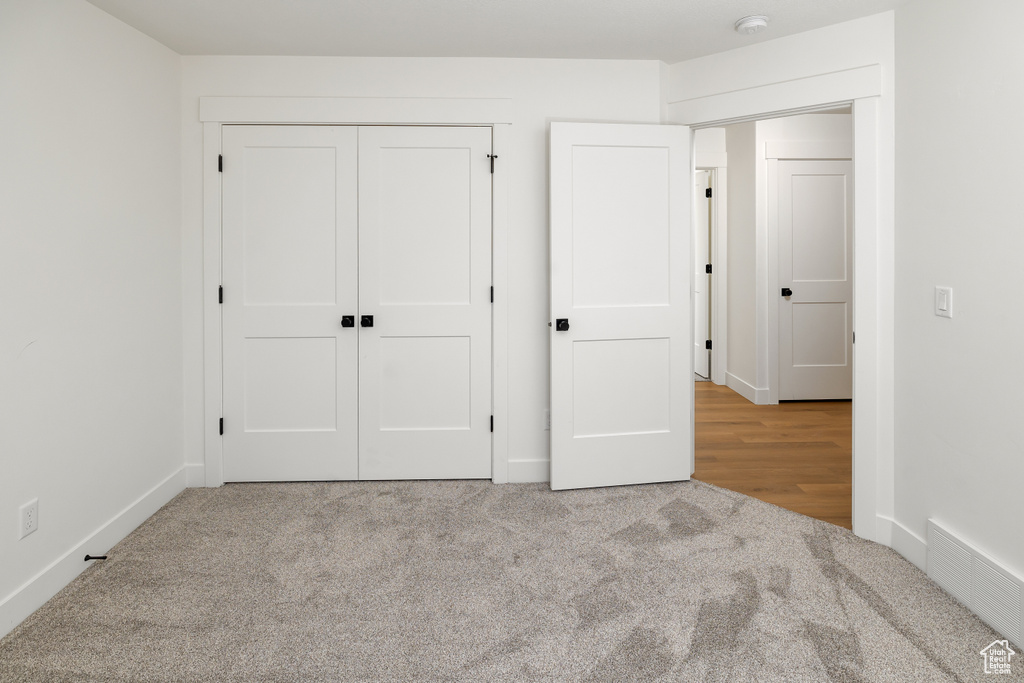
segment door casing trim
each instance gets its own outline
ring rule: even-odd
[[[851,105],[853,116],[854,210],[854,326],[860,340],[854,347],[853,458],[853,530],[858,536],[891,546],[894,521],[895,439],[894,393],[895,317],[893,297],[895,261],[893,179],[895,160],[893,139],[882,132],[892,128],[891,108],[882,109],[883,71],[881,64],[869,64],[856,68],[668,103],[665,110],[665,123],[687,124],[696,130]]]

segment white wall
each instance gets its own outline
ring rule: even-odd
[[[671,65],[663,80],[665,87],[663,96],[667,104],[796,80],[816,75],[837,72],[872,64],[881,64],[890,80],[892,76],[893,14],[887,12],[810,31],[760,43]],[[887,82],[887,94],[892,95],[892,82]]]
[[[697,168],[727,167],[727,155],[726,132],[724,128],[709,128],[694,131],[693,141],[695,162]]]
[[[177,55],[82,0],[4,0],[0,5],[0,241],[0,609],[1,636],[84,568],[84,553],[101,553],[166,499],[183,488],[182,449],[179,109],[180,63]],[[39,498],[39,530],[20,541],[17,522],[20,504]],[[125,529],[121,513],[160,484],[157,496],[146,499]]]
[[[186,459],[189,464],[203,464],[202,170],[201,153],[202,129],[198,119],[198,97],[212,96],[511,97],[514,109],[510,150],[498,150],[499,162],[510,164],[509,291],[495,293],[509,298],[509,460],[512,479],[547,479],[548,439],[543,413],[548,404],[548,274],[547,127],[551,120],[634,122],[659,122],[661,113],[660,87],[662,64],[654,61],[476,59],[225,57],[183,57],[182,134],[183,138],[185,331]]]
[[[760,141],[765,142],[776,140],[789,140],[839,142],[851,143],[852,139],[852,122],[850,113],[825,113],[790,116],[765,120],[756,122]],[[760,157],[764,159],[764,148],[759,145]]]
[[[1024,516],[1024,445],[1020,427],[1024,406],[1019,388],[1024,384],[1024,332],[1019,295],[1024,289],[1024,169],[1022,165],[1024,93],[1019,86],[1024,68],[1024,45],[1017,30],[1024,24],[1024,3],[1014,0],[967,3],[951,0],[916,0],[896,12],[898,83],[897,134],[896,337],[896,518],[902,525],[923,538],[929,516],[1005,564],[1019,576],[1024,575],[1024,542],[1019,525]],[[933,315],[933,289],[937,284],[954,288],[954,317],[948,320]]]
[[[753,401],[753,390],[757,385],[755,245],[756,241],[756,124],[752,122],[725,127],[729,165],[728,184],[727,300],[726,308],[728,346],[727,351],[727,385]]]

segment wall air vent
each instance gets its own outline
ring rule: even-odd
[[[979,550],[930,519],[928,523],[928,547],[927,574],[932,580],[979,616],[1002,636],[1010,640],[1019,647],[1024,646],[1024,579],[1016,576]]]

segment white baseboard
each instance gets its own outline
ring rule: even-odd
[[[878,517],[879,542],[888,536],[892,543],[886,543],[929,576],[935,582],[996,630],[1002,636],[1021,646],[1024,639],[1024,576],[1016,574],[971,544],[929,519],[929,540],[925,540],[894,520]]]
[[[183,467],[165,479],[73,547],[0,602],[0,639],[60,591],[90,565],[84,561],[85,554],[105,552],[129,534],[186,487],[186,473]]]
[[[892,530],[895,522],[890,518],[876,515],[875,522],[875,527],[873,531],[873,536],[860,533],[855,524],[854,532],[861,537],[871,540],[888,547],[892,547]]]
[[[759,389],[755,387],[731,373],[726,372],[726,386],[756,405],[765,405],[769,403],[770,398],[768,389]]]
[[[891,528],[891,547],[924,572],[927,572],[927,553],[928,549],[927,542],[897,522],[890,520]]]
[[[542,460],[510,460],[508,463],[508,483],[522,483],[545,482],[550,481],[550,461],[546,459]]]
[[[185,478],[185,486],[191,488],[202,487],[206,487],[205,470],[205,465],[201,464],[187,464],[184,466]]]

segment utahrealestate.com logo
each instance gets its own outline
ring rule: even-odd
[[[1007,640],[996,640],[986,647],[980,653],[984,658],[984,674],[1011,674],[1011,659],[1016,653],[1011,649]]]

